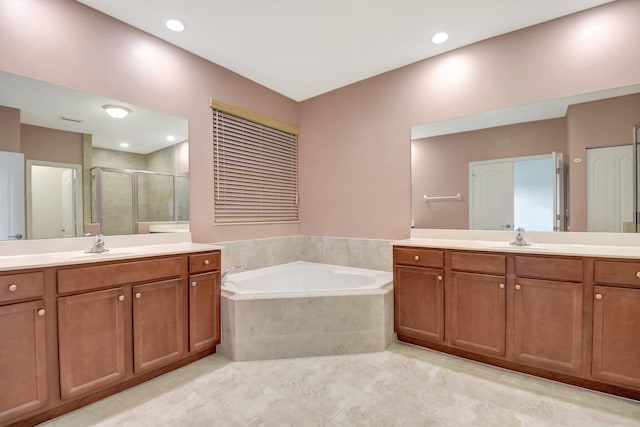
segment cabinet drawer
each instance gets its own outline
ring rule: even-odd
[[[58,270],[57,274],[58,282],[58,292],[62,293],[82,291],[139,282],[150,282],[155,280],[182,276],[186,276],[186,260],[182,257],[165,258],[136,261],[84,267],[78,267]]]
[[[450,257],[451,270],[492,274],[505,274],[506,270],[506,255],[472,253],[470,252],[451,252]]]
[[[564,281],[581,282],[583,279],[583,263],[581,259],[576,259],[556,257],[541,257],[515,256],[515,270],[516,276]]]
[[[220,251],[211,252],[202,254],[189,255],[189,270],[192,274],[210,271],[215,271],[220,269]]]
[[[41,272],[35,272],[33,273],[26,273],[11,275],[0,276],[0,302],[4,302],[44,296],[44,274]]]
[[[616,284],[631,285],[640,287],[640,262],[608,261],[595,261],[594,266],[594,278],[595,282],[605,284]]]
[[[396,247],[394,250],[394,262],[397,264],[412,266],[424,267],[441,268],[443,267],[444,252],[441,250],[436,250],[420,248]]]

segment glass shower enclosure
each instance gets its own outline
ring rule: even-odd
[[[139,227],[140,223],[172,223],[185,222],[189,220],[189,177],[185,175],[176,175],[138,170],[132,170],[101,167],[94,167],[90,169],[91,183],[91,219],[93,223],[98,223],[102,234],[111,235],[136,234],[140,232]]]

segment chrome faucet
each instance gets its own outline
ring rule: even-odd
[[[525,241],[524,235],[525,229],[522,227],[520,227],[515,230],[517,233],[514,241],[513,241],[509,243],[510,245],[519,246],[528,246],[531,244]]]
[[[227,268],[224,272],[221,277],[221,285],[224,285],[226,279],[228,274],[235,270],[239,269],[240,270],[247,270],[247,266],[243,265],[238,265],[240,266],[234,266]]]
[[[105,244],[104,237],[102,234],[98,234],[94,236],[94,241],[92,247],[86,250],[85,249],[85,253],[102,253],[109,252],[109,249],[105,249],[104,246]]]

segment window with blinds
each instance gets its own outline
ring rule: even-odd
[[[291,126],[292,131],[288,131],[244,117],[214,106],[212,100],[213,116],[213,135],[215,218],[215,223],[232,223],[283,222],[298,221],[298,173],[297,130]]]

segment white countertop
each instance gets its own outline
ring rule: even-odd
[[[194,243],[190,241],[190,233],[179,233],[179,237],[174,233],[163,235],[135,236],[105,236],[105,247],[110,251],[105,253],[85,253],[84,249],[91,246],[92,237],[69,239],[52,239],[35,242],[10,242],[4,245],[0,245],[0,271],[4,271],[88,263],[103,261],[124,260],[145,257],[186,253],[208,251],[222,249],[222,247],[210,244]]]
[[[392,245],[401,246],[409,246],[435,248],[469,250],[531,254],[602,257],[625,258],[640,258],[640,247],[601,245],[571,244],[541,243],[534,243],[529,246],[510,246],[508,242],[492,241],[448,239],[411,238],[405,240],[395,241]]]
[[[509,245],[516,235],[515,231],[470,230],[432,229],[411,229],[410,238],[394,242],[394,245],[400,245],[488,251],[498,252],[558,255],[640,259],[640,233],[611,233],[589,232],[547,232],[525,231],[525,240],[532,245],[520,247]]]

